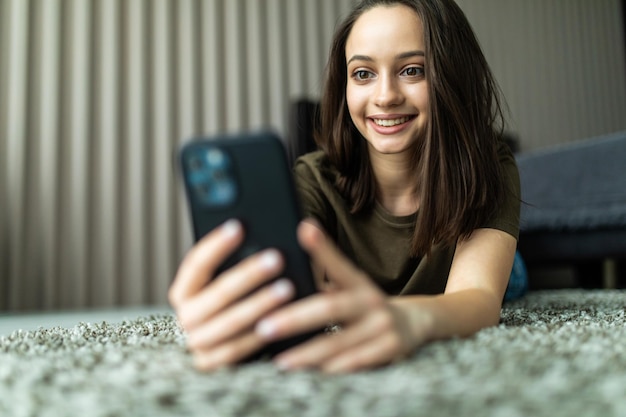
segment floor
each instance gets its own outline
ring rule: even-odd
[[[93,310],[69,311],[21,314],[15,313],[6,313],[0,314],[0,336],[4,336],[9,335],[13,332],[20,329],[25,331],[36,330],[41,327],[46,328],[54,327],[58,326],[63,327],[72,327],[81,322],[94,323],[105,321],[108,323],[117,323],[135,318],[152,314],[162,314],[171,313],[172,309],[168,306],[150,306],[148,307],[132,307],[111,309]]]

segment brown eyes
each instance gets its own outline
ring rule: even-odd
[[[424,69],[420,67],[408,67],[401,73],[403,74],[410,77],[418,77],[423,75],[424,73]]]
[[[372,78],[373,74],[371,72],[364,70],[358,70],[353,73],[353,78],[354,78],[359,81],[363,81]]]
[[[424,68],[417,66],[408,67],[401,71],[400,76],[403,76],[413,78],[422,77],[424,74]],[[366,70],[357,70],[352,73],[352,78],[358,81],[366,81],[375,78],[375,74],[370,71]]]

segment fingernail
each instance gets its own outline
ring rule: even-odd
[[[255,330],[256,333],[260,336],[264,338],[270,338],[275,334],[276,330],[275,326],[268,320],[261,320],[261,321],[257,323]]]
[[[272,284],[271,291],[280,299],[288,298],[293,292],[293,286],[291,282],[287,279],[281,279]]]
[[[225,237],[230,238],[234,237],[235,235],[239,233],[241,229],[241,225],[240,222],[234,219],[233,219],[226,221],[222,226]]]
[[[277,251],[273,250],[269,250],[262,255],[260,261],[261,259],[262,266],[267,269],[273,269],[278,265],[280,261],[280,257]]]

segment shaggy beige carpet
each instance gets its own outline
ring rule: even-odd
[[[184,416],[325,416],[342,417],[359,416],[491,416],[496,417],[539,416],[626,416],[626,293],[618,290],[559,290],[531,293],[522,300],[505,305],[500,326],[486,329],[469,339],[437,342],[424,347],[404,362],[373,371],[330,377],[316,372],[281,373],[269,363],[257,363],[205,374],[196,372],[184,347],[184,337],[171,314],[142,317],[120,323],[78,323],[74,326],[45,328],[33,331],[18,331],[0,338],[0,416]]]

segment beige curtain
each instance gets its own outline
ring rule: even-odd
[[[352,6],[348,0],[0,0],[0,308],[14,310],[49,309],[164,303],[166,292],[181,256],[191,243],[190,228],[172,162],[179,142],[190,135],[268,127],[285,133],[290,100],[316,96],[329,42],[336,21]]]

